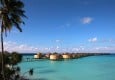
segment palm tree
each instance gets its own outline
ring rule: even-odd
[[[5,80],[4,67],[4,63],[3,58],[4,60],[4,54],[3,56],[4,52],[4,43],[3,45],[4,37],[3,39],[4,33],[7,37],[7,32],[11,30],[13,26],[14,27],[15,26],[21,33],[22,31],[22,30],[20,26],[21,23],[25,24],[24,23],[22,19],[22,17],[26,17],[24,14],[25,11],[23,9],[24,5],[23,2],[22,2],[19,0],[0,0],[0,13],[1,27],[1,46],[2,52],[1,57],[2,55],[2,71],[3,79]]]

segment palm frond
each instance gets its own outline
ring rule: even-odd
[[[22,27],[21,29],[20,24],[14,21],[13,22],[15,27],[21,32],[22,32]]]
[[[24,6],[24,4],[20,1],[18,1],[17,0],[16,5],[18,8],[23,8]]]
[[[17,9],[13,11],[15,12],[15,13],[20,16],[23,17],[27,18],[28,17],[24,14],[25,12],[25,11],[21,9]]]
[[[6,32],[11,30],[14,25],[21,33],[22,31],[22,30],[20,26],[20,24],[25,24],[23,20],[22,19],[23,17],[27,18],[24,13],[26,12],[23,10],[24,5],[23,2],[22,2],[19,0],[0,0],[1,2],[4,1],[5,6],[3,10],[6,12],[1,15],[5,16],[3,18],[3,23],[4,21],[3,26],[4,29],[3,30],[6,34]]]

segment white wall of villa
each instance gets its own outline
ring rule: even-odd
[[[70,59],[70,55],[66,54],[64,54],[62,55],[63,59]]]
[[[54,60],[58,59],[58,56],[56,55],[50,55],[50,60]]]
[[[34,55],[34,58],[38,59],[40,57],[38,55]]]

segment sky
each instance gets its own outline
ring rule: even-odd
[[[27,19],[24,19],[25,23],[25,25],[21,25],[23,31],[21,34],[17,29],[13,28],[12,30],[8,35],[7,37],[4,37],[4,42],[5,50],[11,51],[15,51],[25,53],[25,52],[30,53],[35,52],[94,52],[99,53],[97,52],[110,53],[115,53],[115,0],[23,0],[25,7],[24,9],[26,12]]]

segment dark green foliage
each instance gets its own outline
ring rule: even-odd
[[[20,68],[18,67],[14,67],[14,65],[17,65],[20,61],[21,63],[22,57],[22,55],[17,53],[18,52],[11,52],[13,53],[5,52],[4,55],[4,68],[5,76],[6,80],[8,80],[14,78],[16,79],[14,80],[17,80],[19,78]],[[0,75],[0,78],[1,76],[0,80],[2,79],[2,74],[1,74]],[[0,67],[0,73],[1,73],[1,70],[2,72],[1,67],[1,66]],[[0,66],[1,64],[1,62],[2,62],[0,59]],[[14,75],[14,77],[11,76]],[[1,55],[0,58],[1,60]]]
[[[24,6],[23,2],[22,2],[19,0],[1,0],[1,4],[0,2],[1,6],[0,10],[1,12],[1,19],[4,24],[2,24],[1,28],[2,26],[2,32],[5,32],[6,34],[6,32],[11,30],[13,28],[11,27],[16,27],[21,33],[22,31],[22,30],[20,26],[21,22],[23,25],[24,23],[22,19],[22,17],[26,17],[24,13],[26,12],[23,10]]]
[[[4,64],[16,65],[17,63],[21,62],[22,59],[22,55],[16,52],[9,53],[9,52],[4,52]],[[2,60],[1,60],[1,55],[0,55],[0,64]],[[1,54],[1,53],[0,53]]]
[[[20,76],[20,71],[21,71],[20,67],[16,66],[14,65],[16,65],[22,61],[22,55],[16,52],[14,52],[10,53],[5,51],[4,56],[4,68],[5,76],[5,80],[20,80],[20,79],[22,80],[26,80],[25,79],[21,79],[22,78],[22,76]],[[33,75],[33,71],[34,73],[33,68],[32,68],[28,71],[24,73],[29,73],[29,75]],[[1,74],[2,68],[1,65],[0,67],[0,80],[3,80],[3,75]],[[0,57],[0,65],[3,64],[1,62],[2,62],[1,59],[1,54]],[[23,78],[25,77],[23,75],[23,77]],[[0,51],[0,53],[1,53],[1,52]]]
[[[1,73],[3,76],[3,80],[5,80],[5,73],[4,69],[5,71],[4,64],[5,64],[9,62],[9,63],[13,65],[17,64],[18,61],[19,63],[21,58],[18,58],[15,54],[11,55],[14,57],[9,57],[5,56],[4,47],[3,40],[4,42],[4,36],[3,38],[4,34],[7,36],[7,32],[10,31],[11,31],[12,28],[15,27],[21,32],[22,32],[21,26],[20,28],[21,23],[24,24],[23,20],[21,19],[24,17],[26,17],[24,13],[26,12],[23,10],[24,6],[23,2],[20,0],[0,0],[0,21],[1,25],[0,25],[1,27],[0,28],[1,32],[0,30],[1,34],[1,52],[2,50],[1,55],[1,59],[0,61],[2,62],[0,62],[2,66]],[[13,58],[15,57],[19,59],[17,59]]]
[[[9,58],[10,58],[10,64],[15,65],[20,62],[21,62],[22,58],[22,55],[21,54],[17,54],[17,52],[13,52]]]

